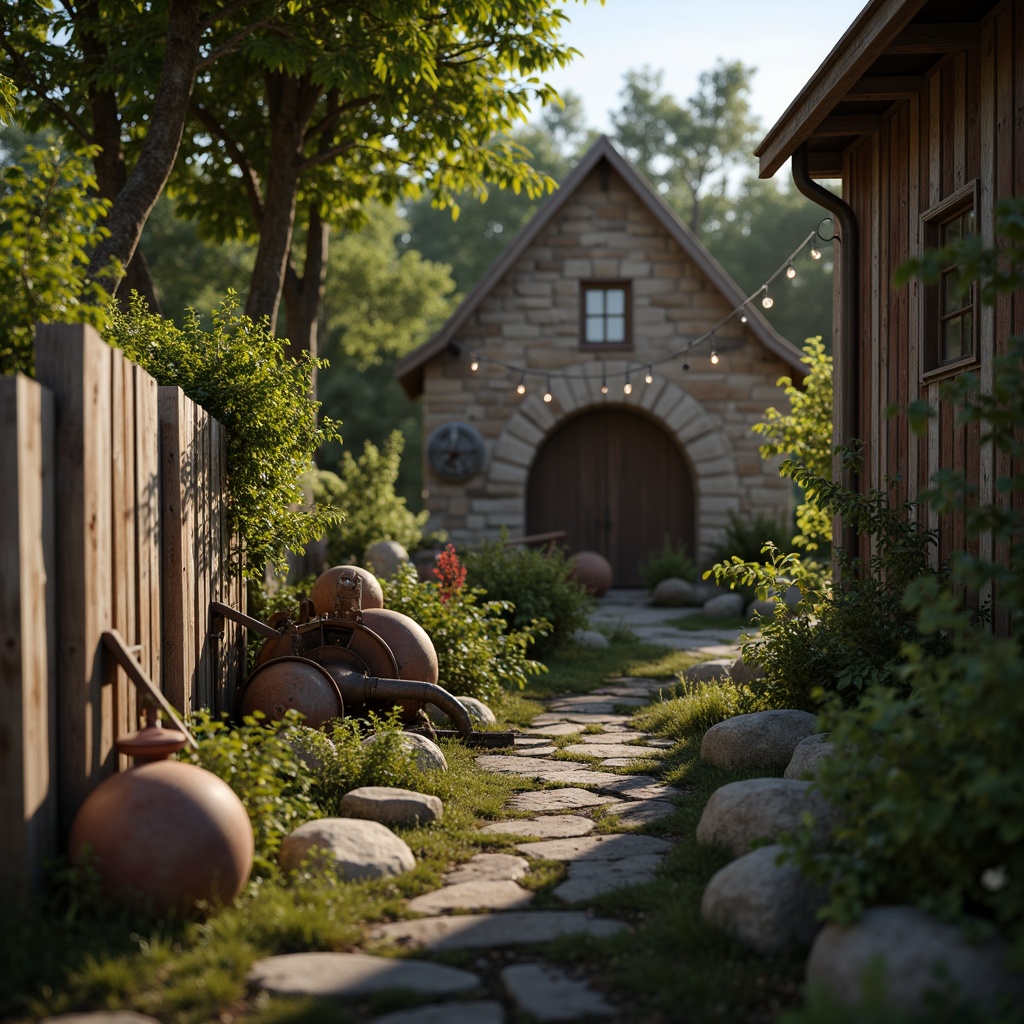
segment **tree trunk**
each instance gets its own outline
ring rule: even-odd
[[[117,195],[105,223],[111,235],[97,245],[86,273],[113,293],[119,282],[108,273],[112,257],[127,267],[135,254],[144,224],[167,182],[180,146],[189,100],[194,86],[201,35],[201,0],[175,0],[169,6],[167,39],[163,65],[144,144],[137,163]]]
[[[306,351],[315,359],[318,349],[318,317],[325,289],[327,262],[329,246],[329,225],[324,222],[315,203],[311,203],[310,208],[303,271],[301,277],[295,269],[293,260],[289,260],[284,279],[283,295],[285,310],[285,324],[289,356],[296,358]]]
[[[251,277],[245,312],[253,321],[268,317],[272,326],[276,324],[289,258],[295,217],[299,175],[305,129],[319,93],[308,81],[284,75],[270,74],[267,83],[267,99],[269,111],[269,162],[263,204],[259,243]]]

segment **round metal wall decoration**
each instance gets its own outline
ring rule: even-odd
[[[483,439],[479,432],[469,424],[461,421],[451,421],[436,429],[429,438],[427,449],[428,462],[433,472],[444,481],[461,482],[477,474],[483,467],[485,447]]]

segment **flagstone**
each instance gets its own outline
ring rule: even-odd
[[[616,802],[618,798],[613,796],[599,794],[576,788],[571,787],[559,789],[535,791],[517,794],[508,801],[508,806],[513,809],[536,812],[553,811],[562,811],[580,808],[598,806]]]
[[[476,758],[477,765],[486,770],[501,773],[509,773],[527,775],[534,775],[538,773],[551,770],[553,764],[558,764],[560,769],[564,771],[571,771],[587,767],[585,764],[571,761],[555,762],[545,758],[516,755],[481,755]]]
[[[586,755],[603,758],[616,757],[659,757],[663,756],[660,752],[652,748],[647,748],[637,745],[629,745],[625,743],[613,743],[607,742],[603,744],[585,743],[571,744],[562,748],[563,752],[572,755]]]
[[[567,879],[556,886],[552,893],[557,898],[567,903],[583,902],[617,889],[650,881],[663,861],[665,854],[644,854],[611,861],[586,861],[570,862]]]
[[[481,853],[474,856],[443,875],[444,880],[447,885],[471,881],[494,880],[505,880],[516,881],[529,871],[529,864],[524,858],[510,854]]]
[[[448,1002],[395,1011],[372,1019],[369,1024],[505,1024],[505,1010],[501,1003],[493,1000],[474,1000],[468,1001]]]
[[[562,838],[585,835],[593,831],[595,825],[591,819],[578,815],[567,814],[563,815],[547,815],[540,817],[496,822],[483,827],[480,831],[491,834],[507,834],[520,835],[537,838]],[[566,792],[565,790],[543,792]]]
[[[524,731],[524,735],[531,737],[546,737],[570,735],[581,731],[581,726],[562,721],[559,721],[552,724],[543,725],[539,727],[532,726]]]
[[[407,905],[411,911],[428,915],[446,914],[456,911],[503,910],[525,907],[534,897],[534,893],[523,888],[513,881],[509,880],[482,879],[455,883],[410,899]]]
[[[553,860],[570,861],[576,863],[583,861],[612,861],[640,855],[666,855],[672,848],[673,844],[666,840],[650,836],[623,833],[619,834],[575,837],[520,844],[515,847],[527,856]]]
[[[677,810],[676,806],[664,800],[650,799],[637,801],[623,802],[609,807],[609,813],[613,813],[622,824],[640,825],[659,820],[672,814]]]
[[[506,913],[425,918],[393,922],[376,926],[369,934],[372,939],[435,951],[452,949],[497,948],[545,943],[564,936],[579,936],[606,937],[623,931],[627,927],[622,922],[593,917],[582,912],[562,911],[517,912],[511,911]]]
[[[374,993],[407,990],[430,995],[450,995],[470,991],[481,986],[477,975],[455,967],[411,959],[399,959],[358,953],[308,952],[277,955],[255,961],[246,976],[248,987],[282,995],[298,995],[318,997],[363,997]]]
[[[514,964],[501,971],[500,980],[505,990],[514,1001],[518,1010],[529,1015],[530,1019],[540,1023],[609,1017],[616,1013],[613,1007],[584,981],[573,979],[561,968],[549,964]]]

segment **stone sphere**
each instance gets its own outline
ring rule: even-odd
[[[310,597],[319,616],[332,615],[336,598],[338,580],[343,570],[352,570],[362,579],[361,609],[378,609],[384,607],[383,592],[379,582],[372,572],[357,566],[343,565],[328,569],[317,578],[310,592]]]
[[[249,879],[254,857],[254,839],[250,819],[242,802],[224,781],[198,766],[179,761],[159,760],[109,777],[87,797],[73,822],[69,840],[69,855],[74,862],[88,855],[98,871],[104,891],[118,902],[145,901],[162,915],[172,910],[188,912],[199,900],[226,906],[241,892]]]
[[[581,551],[571,557],[570,562],[573,575],[586,589],[592,596],[601,597],[611,588],[613,581],[613,573],[612,566],[604,556],[596,552],[590,551]]]
[[[369,570],[379,576],[388,577],[394,575],[402,565],[410,564],[411,560],[407,551],[402,545],[397,542],[389,540],[383,540],[367,546],[363,554],[363,561]]]

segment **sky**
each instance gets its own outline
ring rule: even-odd
[[[863,7],[867,0],[605,0],[604,6],[593,0],[564,4],[570,22],[562,32],[563,40],[583,53],[568,67],[543,76],[560,92],[569,90],[582,96],[588,124],[607,134],[612,131],[608,111],[618,107],[625,72],[647,65],[664,72],[664,87],[680,104],[697,90],[699,73],[712,68],[719,57],[756,67],[750,103],[765,132],[776,122]]]

